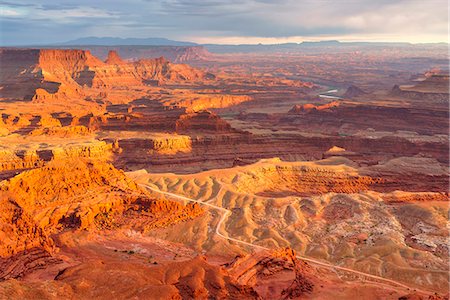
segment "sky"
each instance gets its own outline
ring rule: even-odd
[[[448,17],[449,9],[447,0],[245,0],[81,0],[61,0],[57,1],[43,0],[0,0],[0,45],[24,45],[62,42],[88,36],[134,38],[161,37],[176,40],[203,43],[236,44],[277,43],[328,40],[353,41],[378,41],[424,43],[431,42],[448,42]]]

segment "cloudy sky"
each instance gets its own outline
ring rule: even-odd
[[[88,36],[137,37],[162,37],[179,40],[203,43],[260,43],[300,42],[306,40],[316,40],[337,39],[345,41],[406,41],[415,43],[420,42],[448,42],[448,0],[126,0],[75,0],[0,0],[0,40],[2,45],[13,45],[60,42]]]

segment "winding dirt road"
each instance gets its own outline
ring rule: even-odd
[[[413,290],[427,294],[433,293],[433,292],[409,286],[397,281],[366,273],[352,269],[344,267],[333,265],[325,262],[299,255],[295,257],[317,266],[336,271],[341,271],[356,275],[361,279],[370,281],[379,285],[401,287],[406,289]],[[271,249],[227,236],[220,232],[223,223],[228,216],[232,214],[230,210],[199,200],[189,198],[185,196],[163,191],[146,184],[139,184],[138,185],[142,186],[154,192],[173,198],[180,200],[197,203],[219,211],[223,213],[221,218],[218,223],[215,232],[219,236],[225,239],[254,248],[269,250]]]

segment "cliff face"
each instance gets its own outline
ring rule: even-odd
[[[43,49],[39,50],[2,49],[0,53],[0,60],[2,64],[2,75],[0,79],[0,84],[3,88],[1,94],[2,98],[9,98],[29,100],[31,99],[36,102],[53,102],[72,97],[82,98],[94,95],[98,98],[99,92],[94,89],[116,87],[127,87],[146,84],[150,82],[173,82],[203,79],[207,79],[211,76],[201,71],[186,65],[175,65],[162,57],[154,59],[144,59],[132,62],[126,62],[121,59],[116,52],[111,52],[105,63],[86,50]]]
[[[155,138],[151,140],[151,152],[156,152],[160,154],[175,154],[179,152],[188,152],[192,151],[192,142],[190,136],[176,135],[172,136],[163,138]]]
[[[444,92],[429,92],[414,90],[409,90],[400,88],[398,85],[395,85],[391,91],[391,96],[401,97],[414,100],[423,100],[434,101],[440,103],[448,103],[449,98],[449,94]]]
[[[231,128],[230,124],[225,121],[215,114],[211,112],[207,111],[203,111],[196,113],[191,113],[185,114],[180,116],[176,123],[176,131],[179,132],[197,131],[208,132],[222,132],[229,133],[235,131]]]
[[[417,100],[419,105],[420,104],[427,106],[445,105],[446,108],[448,108],[449,98],[449,85],[450,83],[448,74],[434,74],[433,71],[425,74],[426,78],[412,86],[401,86],[395,85],[391,91],[392,96],[405,98],[411,100]]]
[[[14,50],[0,49],[0,63],[2,67],[2,72],[0,72],[1,97],[4,98],[31,99],[35,93],[36,89],[42,86],[43,76],[42,72],[35,70],[39,60],[40,50]],[[51,83],[49,82],[44,85],[50,92],[54,92],[58,89],[59,85],[58,83]]]
[[[64,147],[54,147],[49,149],[37,150],[13,150],[9,149],[5,150],[0,150],[0,178],[8,171],[20,170],[43,166],[45,163],[55,159],[80,158],[93,158],[103,160],[109,158],[112,153],[112,146],[103,141],[97,141],[90,143],[85,143]]]
[[[265,122],[265,124],[273,124],[279,126],[294,126],[303,130],[307,129],[311,131],[318,132],[326,130],[330,133],[338,134],[343,127],[350,132],[355,132],[362,130],[371,128],[380,131],[393,131],[406,130],[428,135],[439,134],[446,134],[447,128],[448,110],[434,108],[426,109],[418,107],[395,107],[372,105],[357,105],[350,103],[333,103],[317,106],[308,104],[296,106],[287,114],[276,115],[272,122]],[[242,115],[240,117],[243,121],[253,116]],[[263,120],[264,116],[256,116],[255,120]]]

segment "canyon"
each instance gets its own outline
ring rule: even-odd
[[[416,49],[350,47],[346,50],[315,46],[274,53],[250,50],[232,54],[198,46],[82,46],[51,48],[0,48],[0,298],[13,299],[113,299],[358,299],[448,299],[449,107],[449,80],[446,53],[440,48],[429,50],[426,45],[415,45]],[[319,97],[325,94],[333,95],[334,99]]]

